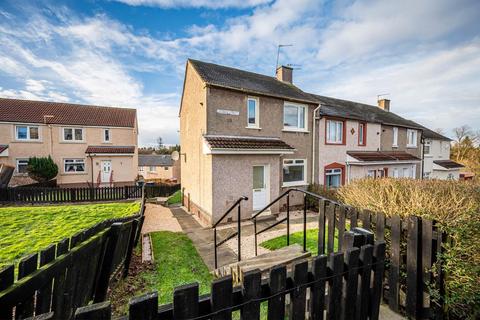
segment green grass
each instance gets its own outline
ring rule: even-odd
[[[4,207],[0,208],[0,268],[11,263],[18,263],[19,259],[24,256],[44,249],[51,244],[70,237],[76,233],[106,219],[123,217],[137,213],[139,209],[139,202],[133,203],[118,203],[83,205],[39,206],[11,207]]]
[[[308,229],[307,232],[307,236],[306,243],[307,251],[309,251],[314,255],[318,255],[318,229]],[[282,248],[287,246],[287,236],[283,235],[260,243],[260,246],[270,250],[274,250]],[[290,234],[290,244],[298,244],[303,247],[303,231]],[[334,251],[338,250],[338,230],[335,228]],[[326,233],[325,239],[325,243],[327,243],[328,236]]]
[[[166,231],[156,232],[151,234],[153,247],[156,270],[153,272],[145,273],[144,276],[152,289],[158,291],[159,303],[162,304],[172,302],[173,296],[173,289],[180,285],[198,282],[200,287],[200,294],[205,294],[210,292],[210,285],[213,278],[208,269],[199,255],[191,240],[185,234]]]
[[[178,190],[171,196],[167,199],[167,204],[170,205],[177,204],[181,203],[182,197],[181,190]]]

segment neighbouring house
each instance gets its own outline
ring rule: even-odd
[[[179,181],[180,169],[179,161],[174,161],[170,155],[146,154],[140,154],[138,157],[138,174],[143,177],[145,181],[162,179],[160,180],[166,180]]]
[[[180,110],[181,175],[184,198],[191,211],[207,223],[214,223],[241,196],[246,196],[250,199],[242,203],[242,219],[250,217],[253,212],[260,210],[286,190],[293,187],[304,188],[313,182],[335,188],[356,178],[390,176],[419,178],[421,170],[421,141],[422,127],[389,111],[388,99],[379,101],[379,107],[316,95],[302,91],[293,84],[293,70],[289,67],[282,66],[277,69],[276,77],[268,76],[195,60],[187,60]],[[290,205],[302,204],[303,199],[301,195],[291,194]],[[286,204],[280,201],[271,207],[271,212],[277,212]]]
[[[437,179],[443,179],[458,180],[460,177],[460,171],[464,166],[450,159],[450,149],[452,140],[442,135],[427,128],[423,128],[424,145],[423,148],[423,158],[424,166],[423,174],[424,178]]]
[[[104,107],[63,103],[0,98],[0,163],[15,167],[15,171],[10,182],[11,186],[27,184],[34,182],[27,175],[27,165],[29,157],[33,156],[42,157],[51,156],[59,168],[57,183],[62,186],[104,186],[133,184],[137,176],[138,164],[137,141],[137,118],[135,109]]]

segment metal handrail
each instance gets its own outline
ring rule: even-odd
[[[218,267],[217,247],[223,244],[229,240],[237,236],[238,241],[237,246],[238,252],[237,257],[238,261],[241,261],[241,207],[240,205],[241,201],[247,201],[249,197],[242,196],[224,213],[220,219],[218,219],[216,223],[214,223],[212,227],[214,231],[214,257],[215,269],[219,268]],[[224,218],[236,207],[238,207],[237,215],[237,231],[223,240],[217,244],[217,228],[218,224],[224,220]]]
[[[312,192],[296,188],[291,189],[287,190],[251,217],[251,220],[253,220],[254,226],[254,235],[255,255],[258,255],[257,248],[257,235],[258,235],[286,221],[287,223],[287,247],[290,243],[290,193],[295,191],[303,193],[304,198],[303,211],[303,251],[306,252],[306,220],[307,202],[306,200],[307,196],[311,196],[319,200],[327,200],[334,204],[341,204],[331,200]],[[274,224],[263,229],[257,232],[257,218],[258,216],[280,200],[287,195],[287,217],[279,221]]]

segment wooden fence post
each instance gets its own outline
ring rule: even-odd
[[[198,282],[194,284],[190,284],[177,287],[174,289],[173,298],[173,318],[176,320],[183,320],[197,317],[199,313],[199,289]]]
[[[102,263],[100,269],[99,277],[95,294],[94,302],[103,302],[106,298],[108,288],[110,279],[110,274],[113,267],[114,259],[113,259],[116,248],[122,227],[122,223],[113,223],[108,233],[106,233],[108,236],[106,243],[105,249],[103,255]]]
[[[379,317],[379,311],[381,300],[383,288],[383,284],[385,264],[385,257],[386,245],[384,241],[375,243],[373,251],[373,281],[371,293],[371,309],[370,320],[377,320]]]
[[[10,286],[13,285],[14,281],[14,277],[15,269],[14,265],[9,265],[0,270],[0,292],[4,290]],[[4,307],[0,308],[0,319],[4,319],[8,320],[12,319],[13,313],[12,307]]]
[[[243,276],[242,287],[243,285],[243,296],[245,301],[248,301],[260,298],[261,294],[261,274],[260,270],[256,269],[255,270],[247,271]],[[257,301],[253,301],[241,307],[241,320],[260,320],[260,303]]]
[[[352,247],[345,250],[345,262],[346,268],[348,272],[345,277],[346,281],[346,285],[344,286],[344,290],[341,308],[342,312],[342,319],[347,320],[353,320],[356,314],[355,303],[357,294],[358,282],[358,272],[360,249],[357,247]]]
[[[325,214],[327,202],[326,200],[319,200],[319,212],[318,233],[318,255],[324,254],[325,252],[325,233],[326,223]]]
[[[158,307],[158,292],[153,292],[131,299],[129,306],[129,320],[153,320],[157,319]]]
[[[211,304],[212,312],[215,313],[212,317],[212,320],[232,320],[231,314],[233,312],[229,309],[233,304],[232,294],[233,284],[233,280],[231,275],[229,275],[213,281],[211,285]]]
[[[270,275],[269,280],[270,293],[273,297],[268,300],[268,319],[285,319],[285,294],[283,294],[286,288],[286,266],[276,266],[270,271]]]
[[[421,218],[414,216],[410,216],[408,220],[407,260],[407,280],[406,311],[407,315],[417,319],[421,317],[421,311],[423,303],[423,284],[422,277],[423,273],[422,269],[422,250],[421,245],[422,233]]]
[[[128,246],[126,254],[124,263],[123,278],[126,278],[128,274],[130,261],[131,261],[132,254],[135,244],[135,239],[137,234],[137,230],[139,227],[139,221],[140,220],[136,219],[132,221],[129,240]]]
[[[78,308],[75,313],[74,319],[77,320],[111,320],[111,306],[109,301],[103,302],[94,304],[83,307]]]
[[[401,218],[397,215],[391,216],[391,248],[389,272],[388,282],[389,288],[389,292],[388,303],[391,310],[397,312],[399,311],[400,273],[400,255],[401,227]]]
[[[294,265],[293,276],[294,284],[297,288],[290,294],[291,299],[290,306],[290,314],[292,320],[301,320],[305,319],[306,297],[306,293],[307,291],[305,285],[308,281],[308,261],[304,261]]]
[[[338,252],[330,254],[328,263],[328,267],[331,271],[333,277],[328,281],[329,285],[329,297],[327,313],[327,319],[338,320],[340,319],[341,313],[340,307],[341,305],[343,282],[344,260],[343,253]]]
[[[319,255],[315,257],[312,263],[312,272],[313,278],[315,282],[311,288],[310,295],[310,316],[312,320],[319,320],[323,319],[325,306],[325,279],[327,275],[327,259],[328,259],[326,255]]]

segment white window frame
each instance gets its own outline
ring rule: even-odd
[[[149,166],[148,171],[151,173],[156,173],[156,166]],[[153,171],[152,169],[153,167]]]
[[[16,159],[16,162],[15,173],[20,174],[27,174],[27,172],[19,172],[19,162],[26,162],[26,165],[28,165],[28,163],[29,159],[23,158],[18,158],[20,159]]]
[[[308,132],[308,107],[307,105],[290,102],[284,102],[283,113],[283,131],[305,132]],[[296,113],[298,114],[297,119],[297,126],[286,126],[285,123],[285,108],[287,107],[291,107],[302,108],[303,110],[304,117],[303,121],[304,127],[299,127],[301,117],[300,116],[300,112]]]
[[[341,187],[342,185],[343,176],[342,176],[344,173],[342,169],[343,168],[332,168],[330,169],[325,169],[325,188],[329,188],[327,189],[333,188],[337,188],[337,187],[331,187],[326,184],[327,179],[326,178],[327,176],[338,175],[340,176],[340,184],[339,184],[338,188]]]
[[[71,143],[80,143],[85,142],[85,128],[79,127],[62,127],[61,130],[61,134],[62,142]],[[72,140],[66,140],[65,137],[65,130],[67,129],[71,129],[72,131]],[[75,130],[76,130],[78,129],[82,130],[82,139],[80,140],[75,139]]]
[[[299,186],[306,185],[307,183],[306,179],[307,175],[307,159],[284,159],[282,163],[282,187]],[[303,161],[303,176],[303,180],[299,181],[291,181],[287,182],[283,181],[284,176],[283,175],[283,171],[285,167],[296,166],[302,165],[299,161]]]
[[[14,135],[15,133],[15,140],[20,141],[41,141],[41,133],[40,126],[32,125],[16,125]],[[23,127],[27,128],[27,138],[23,139],[18,137],[18,128],[21,128],[19,127]],[[37,128],[38,132],[38,138],[36,139],[32,139],[30,135],[30,129],[32,128]]]
[[[366,128],[366,123],[362,122],[359,122],[358,129],[359,129],[358,136],[358,146],[366,146],[366,136],[365,132]]]
[[[111,130],[109,128],[105,128],[102,130],[103,134],[103,142],[106,143],[111,143]],[[106,138],[106,134],[108,131],[108,141]],[[82,135],[83,137],[83,134]]]
[[[144,172],[144,166],[139,166],[139,170],[140,172]]]
[[[410,174],[410,168],[402,168],[402,172],[403,176],[401,177],[405,178],[409,178],[411,177]],[[404,174],[407,173],[407,175]]]
[[[407,147],[412,148],[416,148],[417,146],[418,133],[417,130],[411,129],[407,129]],[[412,144],[410,140],[411,136],[412,136],[412,139],[413,143]]]
[[[344,130],[345,122],[341,120],[331,119],[327,119],[326,122],[326,140],[327,144],[336,144],[343,145],[344,141]],[[329,132],[330,134],[330,127],[331,123],[335,123],[335,134],[336,140],[330,140],[331,138]],[[337,133],[338,135],[338,131],[337,124],[341,123],[340,130],[340,140],[338,140]]]
[[[259,126],[259,99],[255,97],[248,97],[247,100],[247,128],[252,128],[257,129],[261,128]],[[254,101],[255,103],[255,123],[251,123],[249,122],[250,114],[249,101]]]
[[[86,174],[87,172],[86,163],[85,158],[64,158],[63,161],[63,170],[64,174]],[[78,170],[72,171],[67,171],[66,169],[67,161],[72,161],[74,162],[69,162],[69,164],[82,164],[83,162],[83,166],[84,170],[82,171],[76,171]]]
[[[392,132],[393,130],[393,136],[392,147],[398,147],[398,127],[393,127]]]
[[[393,168],[393,178],[399,178],[399,172],[398,168]]]
[[[424,145],[424,155],[431,155],[431,140],[425,140]],[[426,150],[428,150],[428,154],[427,152]]]

